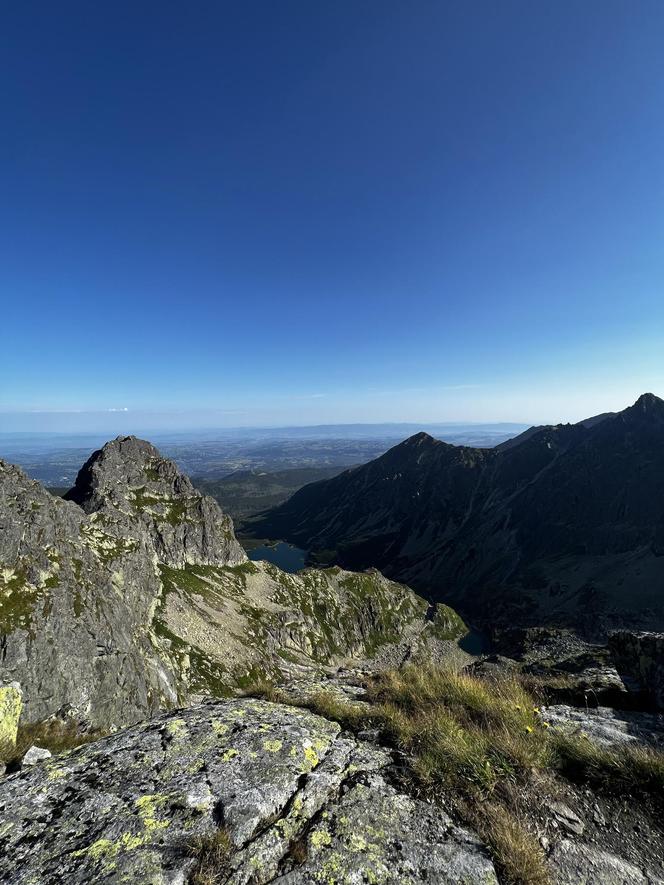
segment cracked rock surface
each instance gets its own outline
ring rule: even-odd
[[[443,812],[399,792],[387,781],[388,753],[340,732],[339,725],[304,710],[262,701],[244,699],[212,702],[159,717],[6,778],[0,796],[0,881],[24,885],[142,882],[146,885],[183,885],[194,867],[190,847],[195,838],[225,827],[233,843],[226,880],[233,883],[384,882],[498,883],[486,850],[471,833],[453,825]],[[306,847],[305,854],[291,852],[296,840]]]

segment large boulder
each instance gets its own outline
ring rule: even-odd
[[[541,708],[542,718],[549,726],[567,735],[582,736],[605,748],[614,749],[628,745],[637,746],[648,746],[664,749],[664,715],[618,710],[606,707],[586,709],[563,704],[553,704]]]
[[[0,793],[0,835],[5,845],[0,857],[0,879],[19,885],[38,882],[42,885],[137,882],[153,885],[183,885],[200,861],[199,848],[223,829],[228,849],[223,880],[240,885],[268,883],[381,882],[497,883],[487,851],[472,833],[456,825],[438,808],[410,797],[388,783],[389,753],[341,732],[339,725],[300,709],[253,699],[209,703],[157,718],[7,778]]]
[[[620,631],[616,631],[609,638],[609,646],[618,670],[637,682],[656,708],[664,710],[664,633]]]

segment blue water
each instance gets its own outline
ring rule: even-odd
[[[249,558],[253,561],[265,560],[275,565],[286,572],[293,573],[298,571],[304,568],[307,555],[307,551],[301,549],[284,542],[279,542],[274,545],[269,546],[265,545],[247,551]]]
[[[486,654],[490,651],[491,643],[488,636],[472,628],[471,628],[467,634],[458,641],[459,647],[470,654],[477,655]]]

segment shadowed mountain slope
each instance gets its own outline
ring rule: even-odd
[[[251,526],[257,536],[287,539],[349,567],[376,567],[433,598],[453,602],[479,622],[568,623],[599,634],[615,626],[661,627],[664,622],[664,400],[646,393],[629,409],[575,424],[534,428],[515,440],[491,450],[451,446],[418,433],[374,461],[332,479],[305,487],[280,507],[263,515]]]

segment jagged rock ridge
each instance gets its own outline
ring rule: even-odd
[[[213,500],[198,493],[175,466],[146,441],[121,436],[88,459],[67,499],[56,498],[13,466],[0,461],[0,657],[3,681],[17,680],[23,690],[26,722],[43,719],[69,704],[89,723],[109,727],[134,722],[165,707],[187,703],[194,695],[225,695],[245,679],[279,672],[280,667],[317,666],[354,656],[371,656],[389,643],[436,640],[442,631],[426,619],[427,604],[404,587],[375,574],[355,575],[337,569],[289,576],[270,565],[249,563],[234,536],[232,523]]]
[[[576,424],[535,428],[493,450],[454,447],[420,433],[371,462],[300,490],[289,501],[249,525],[258,537],[284,538],[319,553],[321,558],[353,569],[373,566],[433,598],[449,600],[475,621],[573,625],[603,636],[616,627],[660,630],[664,624],[664,512],[664,401],[646,393],[630,408]]]
[[[93,454],[79,472],[75,485],[65,497],[79,504],[87,514],[95,514],[97,522],[124,526],[129,531],[143,535],[152,545],[158,560],[166,565],[181,568],[188,564],[234,565],[246,561],[246,555],[234,536],[232,520],[222,512],[213,499],[198,492],[172,461],[161,456],[157,449],[148,442],[130,436],[118,438]]]

